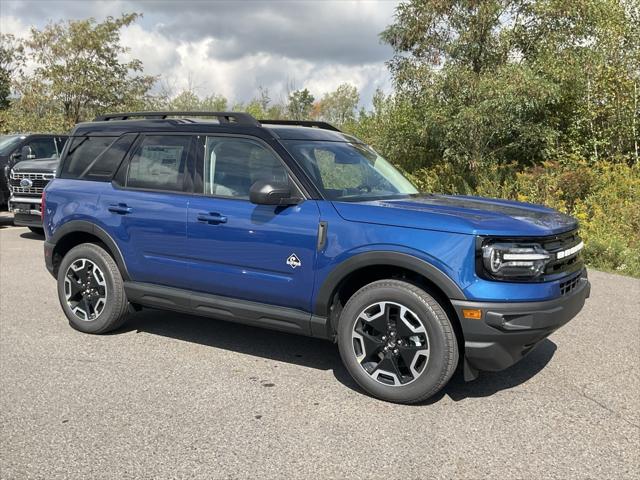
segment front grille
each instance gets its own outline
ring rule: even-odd
[[[566,295],[576,288],[580,281],[582,275],[578,275],[573,278],[569,280],[560,283],[559,288],[560,286],[560,291],[561,295]]]
[[[563,258],[557,258],[554,254],[567,250],[580,244],[581,240],[578,234],[578,229],[570,232],[552,237],[542,239],[541,244],[546,251],[552,254],[552,259],[547,265],[545,271],[545,275],[553,275],[563,273],[570,273],[581,269],[583,265],[582,255],[581,251],[576,254]]]
[[[12,193],[15,194],[40,196],[46,186],[56,175],[49,173],[28,173],[12,172],[10,178],[9,186]],[[21,185],[21,182],[26,179],[31,181],[31,185]]]

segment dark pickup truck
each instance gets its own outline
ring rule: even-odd
[[[59,158],[67,138],[67,135],[51,134],[12,134],[0,136],[0,208],[7,206],[10,195],[9,180],[11,170],[18,162],[40,158],[45,159]]]
[[[11,193],[9,201],[9,209],[14,215],[14,224],[18,226],[26,226],[35,233],[42,235],[44,232],[42,227],[41,204],[42,193],[47,184],[55,177],[56,170],[59,164],[59,158],[46,158],[21,161],[11,169],[9,177],[9,185]]]

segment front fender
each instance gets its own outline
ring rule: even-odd
[[[378,245],[377,250],[371,250],[351,255],[345,260],[337,264],[324,279],[316,295],[313,312],[317,316],[328,316],[329,303],[337,287],[350,274],[362,268],[373,266],[393,266],[409,270],[422,276],[435,284],[451,299],[467,299],[460,287],[445,273],[431,263],[414,254],[398,252],[398,247],[394,245],[394,250],[380,249]]]

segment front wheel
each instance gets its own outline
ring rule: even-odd
[[[102,247],[94,244],[85,243],[72,248],[64,257],[60,265],[57,276],[59,301],[72,327],[82,332],[95,334],[104,333],[115,329],[122,325],[126,319],[128,302],[125,294],[122,277],[115,261]]]
[[[458,360],[458,346],[454,330],[444,309],[433,297],[423,290],[407,282],[396,280],[380,280],[365,286],[350,298],[341,314],[338,329],[338,345],[343,363],[356,382],[370,394],[384,400],[400,403],[415,403],[425,400],[435,394],[448,382],[456,368]]]

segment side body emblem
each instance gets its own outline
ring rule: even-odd
[[[290,266],[290,267],[294,269],[298,267],[301,267],[302,264],[300,260],[295,253],[292,253],[287,259],[286,264]]]

